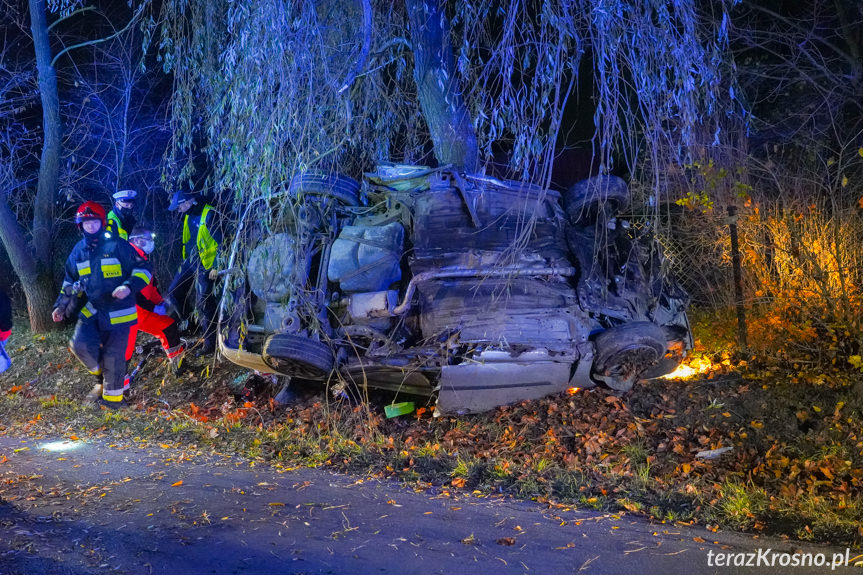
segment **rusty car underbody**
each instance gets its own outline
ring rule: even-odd
[[[688,297],[667,272],[662,252],[649,226],[633,226],[622,216],[630,202],[626,185],[621,179],[604,175],[581,182],[563,194],[524,183],[414,166],[388,165],[366,175],[363,184],[339,175],[309,173],[298,176],[281,192],[249,203],[231,250],[229,267],[237,271],[227,279],[220,306],[220,352],[233,362],[255,370],[308,380],[388,389],[412,395],[436,396],[437,414],[479,413],[502,404],[540,397],[569,389],[604,385],[621,392],[629,389],[635,381],[672,372],[692,344],[686,312]]]

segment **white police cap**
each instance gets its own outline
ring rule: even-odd
[[[118,191],[111,196],[116,201],[125,201],[134,200],[137,196],[137,192],[134,190],[129,189]]]

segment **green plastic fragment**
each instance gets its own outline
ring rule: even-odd
[[[385,406],[385,413],[387,418],[391,418],[412,413],[414,411],[415,407],[413,402],[402,402]]]

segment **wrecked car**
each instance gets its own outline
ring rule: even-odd
[[[624,216],[630,204],[627,184],[618,177],[600,176],[585,180],[563,193],[520,182],[460,174],[452,170],[396,165],[381,166],[361,183],[337,174],[306,173],[296,177],[284,189],[248,203],[229,254],[230,270],[220,304],[219,347],[226,359],[250,369],[308,380],[381,388],[413,395],[434,396],[437,414],[465,414],[572,389],[602,385],[623,393],[637,381],[673,372],[693,343],[686,315],[688,296],[668,273],[660,245],[649,225],[632,225]]]

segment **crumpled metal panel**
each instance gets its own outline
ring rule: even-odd
[[[575,293],[566,281],[544,282],[535,278],[514,278],[508,279],[486,278],[470,278],[461,280],[445,280],[426,282],[419,287],[422,331],[426,338],[438,334],[459,332],[458,341],[465,343],[489,343],[503,345],[522,344],[569,349],[574,341],[586,340],[590,330],[573,310],[577,303]]]
[[[536,399],[569,389],[571,363],[546,361],[533,363],[506,362],[468,363],[451,366],[444,366],[441,371],[440,388],[436,408],[436,414],[445,415],[456,415],[485,412],[498,406],[519,401]]]

